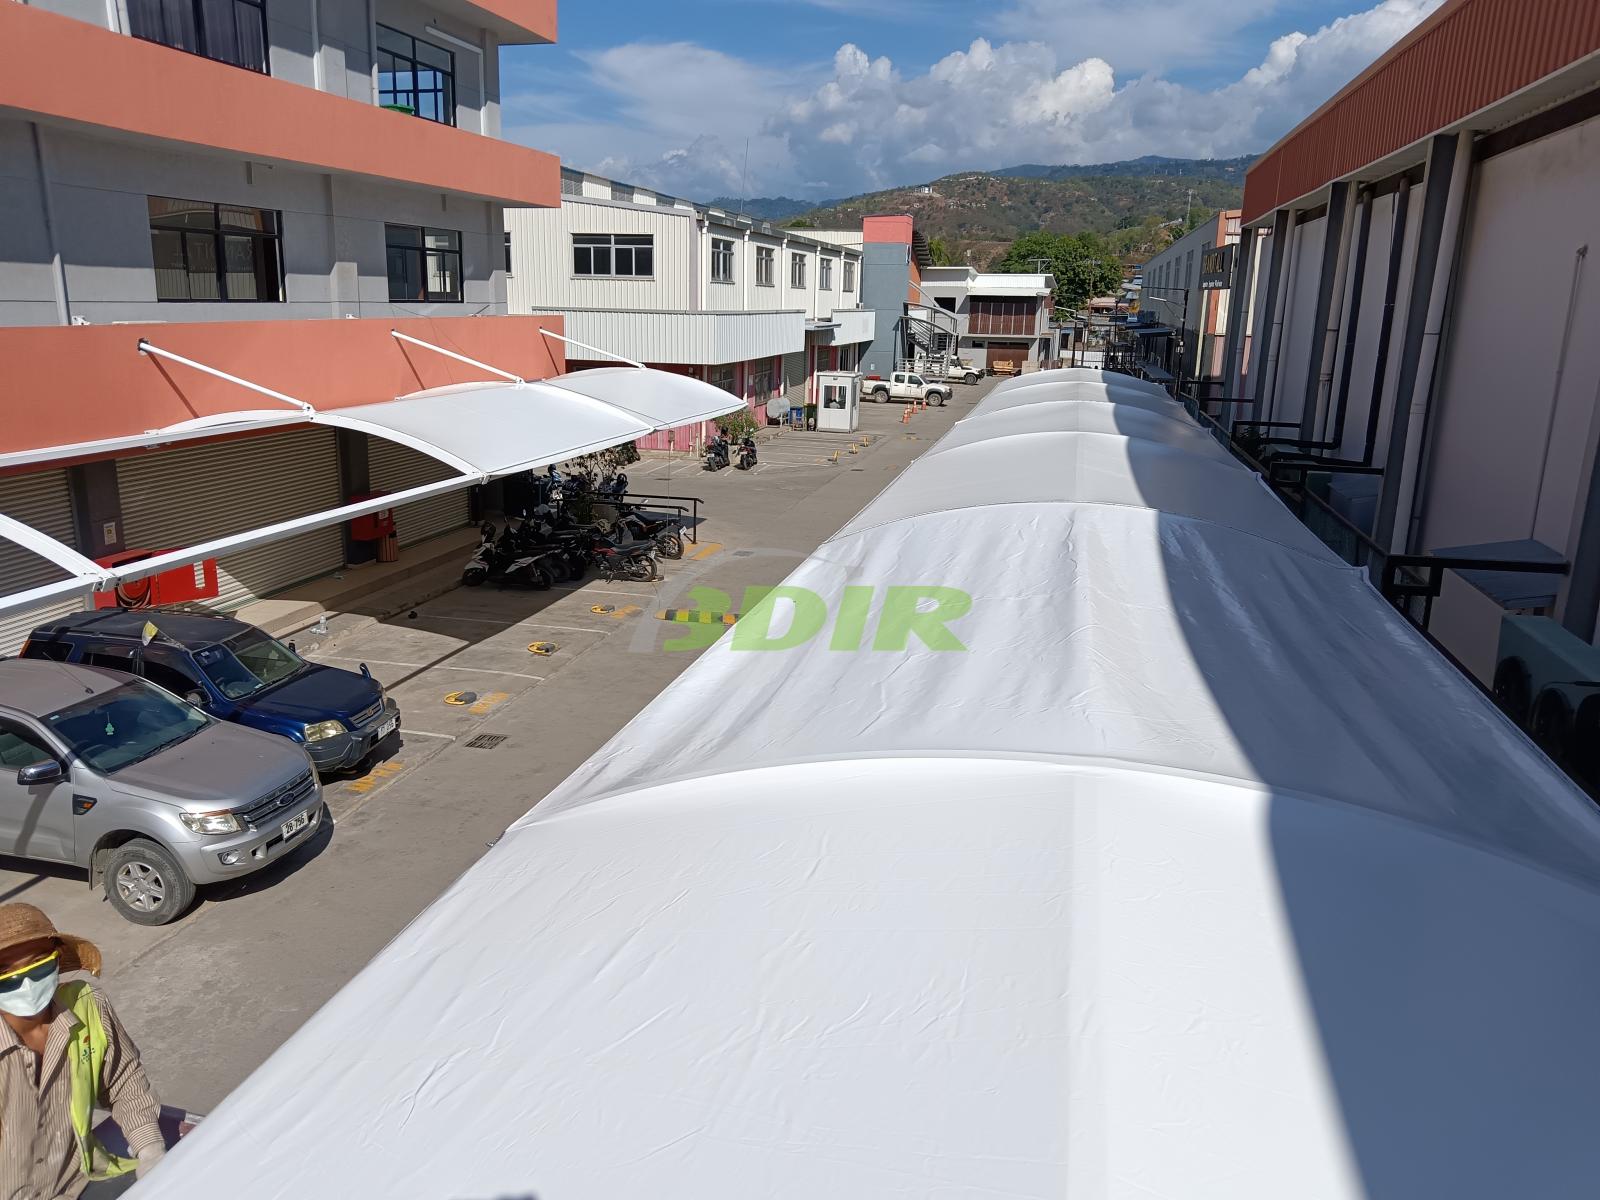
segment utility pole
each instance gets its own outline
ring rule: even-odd
[[[1189,225],[1191,215],[1192,207],[1193,189],[1188,189],[1186,193],[1186,202],[1185,231],[1187,232]]]

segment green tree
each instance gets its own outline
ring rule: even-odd
[[[929,251],[935,266],[946,266],[953,265],[954,261],[951,251],[945,238],[935,237],[929,240]]]
[[[1122,267],[1096,234],[1087,231],[1078,235],[1056,235],[1041,230],[1019,236],[995,266],[996,271],[1010,273],[1036,273],[1041,267],[1055,276],[1054,304],[1057,312],[1073,312],[1080,308],[1092,297],[1110,293],[1120,287],[1123,278]]]

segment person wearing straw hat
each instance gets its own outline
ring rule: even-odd
[[[0,1200],[102,1200],[128,1189],[160,1160],[165,1148],[158,1124],[160,1105],[142,1066],[137,1048],[123,1028],[104,993],[84,980],[62,981],[61,976],[75,972],[100,973],[102,953],[88,940],[59,932],[44,912],[27,903],[0,904]],[[95,1108],[109,1109],[135,1157],[114,1156],[96,1139],[93,1130]]]

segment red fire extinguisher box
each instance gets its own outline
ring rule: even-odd
[[[378,541],[395,533],[394,513],[392,509],[380,509],[370,514],[354,518],[350,522],[350,535],[352,540],[365,542]],[[380,492],[356,493],[348,498],[351,504],[380,497],[386,493]]]
[[[93,593],[96,609],[121,608],[142,608],[216,598],[220,592],[216,559],[206,559],[196,563],[174,567],[145,578],[119,584],[115,589]],[[170,552],[163,549],[130,549],[95,559],[98,565],[109,567],[123,566]]]

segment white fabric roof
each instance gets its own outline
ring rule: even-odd
[[[806,647],[756,652],[726,636],[526,817],[220,1107],[160,1169],[157,1196],[211,1200],[222,1177],[237,1200],[297,1196],[512,1196],[740,1200],[750,1197],[1222,1198],[1576,1195],[1600,1169],[1595,1078],[1600,1077],[1600,819],[1594,807],[1367,585],[1291,520],[1242,467],[1155,436],[1149,410],[1103,401],[1126,438],[1084,428],[1084,407],[1036,389],[1042,428],[1025,433],[1008,414],[967,418],[789,578],[838,609],[847,587],[938,586],[967,593],[971,610],[948,625],[966,649],[829,649],[832,627]]]
[[[1085,367],[1069,367],[1048,369],[1014,376],[1000,382],[990,391],[989,396],[1046,384],[1071,383],[1092,383],[1107,387],[1147,393],[1154,396],[1170,399],[1168,393],[1158,385],[1129,376]]]
[[[308,423],[358,430],[413,447],[459,471],[460,477],[211,541],[112,570],[101,569],[62,544],[0,515],[0,534],[59,564],[72,578],[29,591],[0,596],[0,612],[27,608],[42,601],[95,590],[117,579],[133,579],[223,553],[236,552],[387,507],[558,462],[630,441],[655,431],[710,418],[743,407],[743,400],[696,379],[652,369],[604,368],[537,382],[483,382],[452,385],[413,393],[394,400],[327,410],[250,410],[205,417],[138,435],[0,455],[0,467],[42,464],[89,454],[162,446],[201,437]]]

